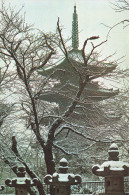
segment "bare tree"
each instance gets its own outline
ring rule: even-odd
[[[129,1],[127,0],[118,0],[112,3],[111,1],[112,8],[116,11],[114,12],[119,12],[128,11],[129,9]],[[129,20],[128,18],[126,18],[122,20],[115,24],[111,26],[105,25],[104,23],[105,26],[109,28],[109,30],[107,36],[107,38],[112,30],[113,29],[119,25],[122,24],[124,29],[125,28],[128,26]]]
[[[114,4],[113,2],[114,7],[117,12],[121,12],[124,11],[129,10],[129,1],[127,0],[120,0],[116,1]]]
[[[84,113],[83,119],[88,116],[85,114],[88,109],[86,110],[87,105],[92,104],[93,113],[97,111],[96,115],[102,120],[111,119],[107,115],[103,116],[103,111],[98,108],[99,104],[95,103],[88,98],[87,102],[84,98],[85,87],[94,80],[109,74],[107,77],[116,76],[116,72],[108,74],[109,66],[102,68],[101,72],[94,71],[89,69],[89,67],[93,62],[95,67],[100,67],[100,63],[105,66],[104,62],[112,57],[110,56],[100,60],[96,60],[96,57],[99,57],[100,53],[94,52],[105,43],[105,41],[95,45],[94,41],[100,37],[96,36],[91,37],[85,40],[82,50],[82,54],[83,66],[77,66],[70,60],[66,45],[62,35],[62,31],[59,22],[57,24],[57,28],[58,34],[45,34],[42,32],[37,31],[31,26],[26,24],[24,17],[21,16],[21,10],[15,11],[10,8],[6,8],[3,4],[0,10],[1,23],[0,34],[0,57],[7,68],[6,75],[8,71],[13,79],[3,79],[2,83],[5,81],[10,81],[4,84],[7,88],[9,82],[10,87],[9,92],[18,98],[14,102],[14,110],[15,117],[24,119],[25,123],[25,130],[24,128],[25,137],[22,133],[20,138],[14,135],[10,136],[11,142],[10,150],[16,160],[12,167],[12,161],[10,161],[9,154],[4,157],[5,162],[16,172],[16,166],[18,162],[22,163],[26,168],[27,172],[31,178],[38,178],[39,180],[38,188],[39,194],[45,194],[41,178],[39,178],[35,172],[30,166],[28,162],[24,157],[23,153],[29,154],[25,151],[33,152],[34,145],[37,144],[43,158],[47,171],[47,173],[52,174],[55,172],[54,155],[53,151],[58,150],[67,155],[78,154],[79,152],[78,146],[73,151],[68,149],[69,145],[60,143],[63,134],[62,142],[68,138],[70,134],[74,135],[74,140],[80,137],[79,142],[82,139],[87,141],[86,145],[81,145],[80,151],[86,151],[93,145],[96,143],[110,143],[113,139],[108,136],[108,133],[105,134],[105,125],[99,129],[100,119],[98,123],[98,118],[93,121],[90,116],[85,120],[89,122],[82,125],[75,123],[75,119],[72,121],[73,116],[78,109],[81,109],[80,114]],[[60,81],[54,79],[53,76],[57,70],[57,69],[47,76],[42,76],[37,72],[46,66],[51,67],[53,63],[57,60],[59,56],[58,52],[60,49],[67,60],[78,75],[77,86],[72,94],[69,88],[67,98],[70,94],[70,104],[68,101],[68,107],[62,112],[57,104],[46,102],[40,98],[42,94],[44,94],[49,91],[56,91],[55,83]],[[26,136],[29,143],[25,148],[25,143],[20,144],[21,139],[25,139]],[[89,43],[91,46],[91,50],[86,54],[86,49]],[[115,65],[111,72],[116,68],[116,61]],[[62,94],[61,89],[57,92]],[[110,65],[115,62],[110,61]],[[35,143],[31,144],[32,139]],[[73,147],[75,142],[71,143]],[[22,148],[25,152],[21,151]],[[18,148],[18,144],[21,148]]]

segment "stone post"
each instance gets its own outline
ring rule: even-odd
[[[67,173],[68,167],[68,163],[66,159],[64,158],[60,160],[59,173],[55,173],[52,175],[46,175],[44,179],[44,182],[48,185],[50,185],[55,186],[55,190],[54,194],[57,195],[70,195],[71,193],[70,186],[72,185],[76,185],[81,183],[81,176],[79,175],[75,175],[71,173]]]
[[[25,167],[21,166],[22,167],[18,167],[17,172],[17,177],[12,179],[7,179],[5,182],[6,185],[10,187],[15,187],[15,195],[28,195],[28,191],[29,187],[35,186],[35,183],[29,178],[28,178],[25,176],[26,172]]]

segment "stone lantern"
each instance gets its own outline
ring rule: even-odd
[[[60,161],[59,172],[58,174],[57,172],[52,175],[46,175],[44,179],[44,182],[48,185],[55,186],[55,193],[53,194],[58,195],[68,195],[72,194],[70,192],[70,186],[72,185],[76,185],[81,183],[81,176],[79,175],[75,175],[71,173],[67,173],[68,167],[68,163],[66,159],[64,158],[63,157]]]
[[[29,187],[35,186],[35,183],[29,178],[28,178],[25,176],[26,172],[25,167],[21,166],[19,167],[18,168],[17,173],[17,177],[12,179],[7,179],[5,182],[6,185],[10,187],[15,187],[15,195],[28,195],[28,191]]]
[[[109,151],[108,152],[109,156],[108,161],[105,162],[101,165],[100,166],[98,165],[93,166],[92,171],[95,175],[103,177],[105,177],[105,193],[101,193],[101,194],[106,195],[125,195],[124,188],[124,178],[125,176],[129,176],[129,164],[121,161],[119,161],[119,156],[118,158],[119,152],[118,147],[114,142],[110,147]]]
[[[4,190],[4,186],[0,186],[0,191],[3,191]]]

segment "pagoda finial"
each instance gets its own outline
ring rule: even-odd
[[[72,24],[72,44],[73,50],[77,50],[79,45],[78,29],[78,16],[76,10],[76,4],[74,7],[73,19]]]

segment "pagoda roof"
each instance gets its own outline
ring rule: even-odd
[[[65,83],[67,84],[61,88],[55,88],[54,86],[54,90],[50,89],[51,90],[47,90],[39,97],[42,99],[51,102],[55,102],[59,104],[63,104],[66,105],[71,102],[73,100],[76,93],[78,89],[77,86],[73,85],[69,83]],[[102,88],[99,87],[93,83],[89,83],[85,88],[82,94],[81,99],[83,99],[83,101],[89,100],[90,101],[101,101],[105,99],[107,99],[118,94],[119,92],[119,90],[108,89]],[[65,103],[66,101],[66,104]]]
[[[59,78],[62,76],[61,73],[62,72],[63,74],[63,72],[71,75],[71,72],[74,76],[78,76],[78,72],[80,73],[87,74],[87,72],[89,76],[100,76],[98,75],[102,76],[112,72],[112,71],[116,69],[117,65],[118,64],[104,63],[100,61],[95,60],[97,59],[90,58],[90,65],[86,66],[85,67],[84,61],[82,55],[82,50],[72,50],[68,52],[68,59],[66,58],[65,57],[60,60],[54,64],[50,65],[44,67],[44,69],[39,70],[39,74],[47,76],[48,75],[52,74],[53,76],[53,78]]]

